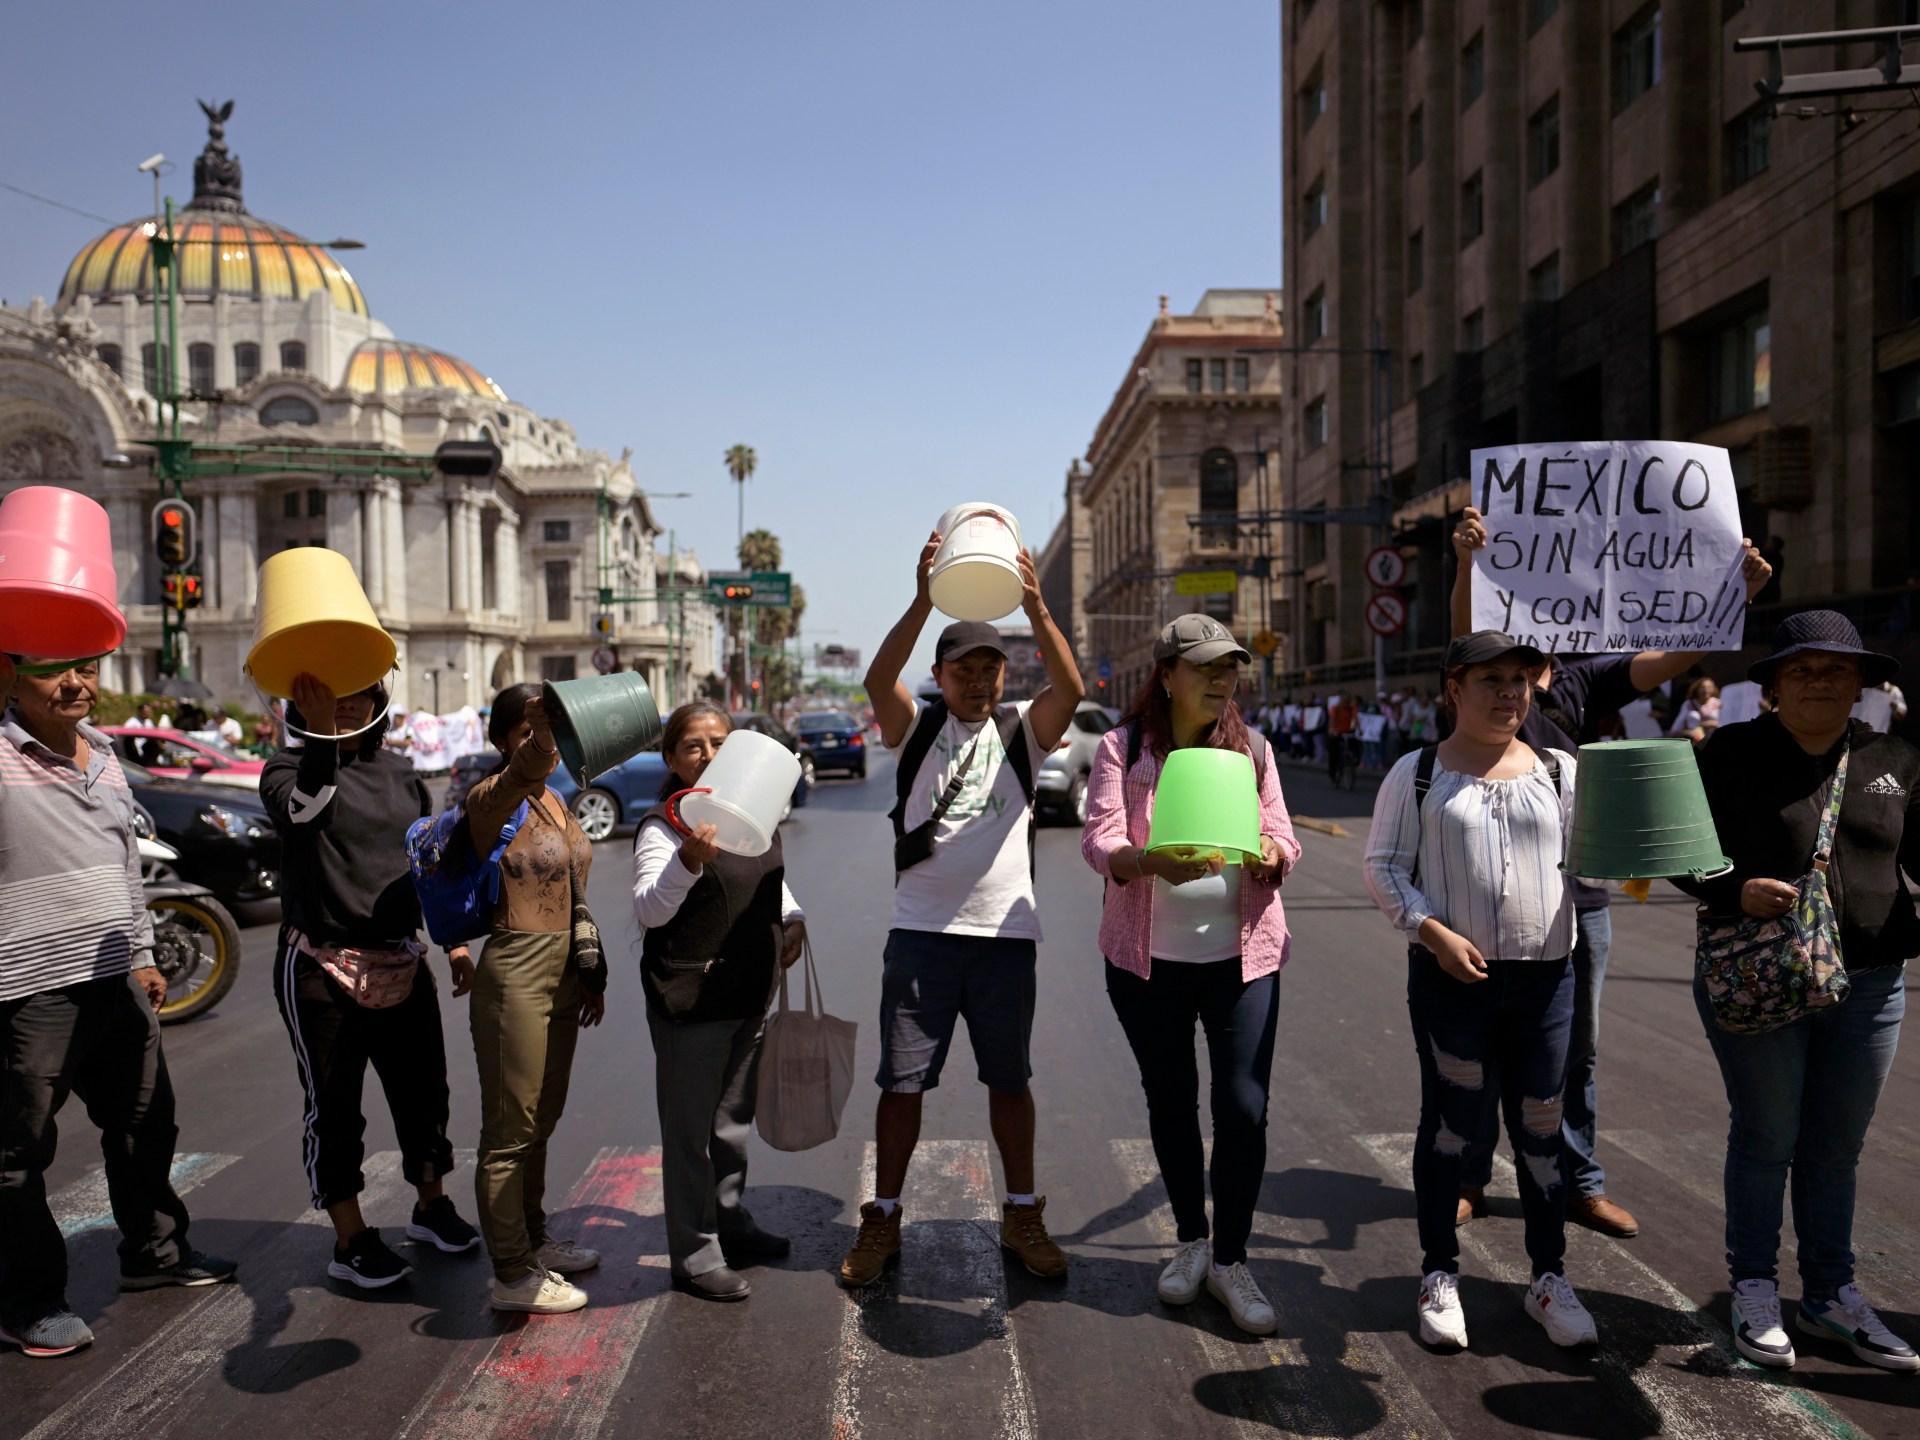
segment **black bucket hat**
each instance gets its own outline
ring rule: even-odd
[[[1899,662],[1891,656],[1866,649],[1855,626],[1840,613],[1828,610],[1811,610],[1788,616],[1773,630],[1771,654],[1749,667],[1749,679],[1764,686],[1770,683],[1778,663],[1787,656],[1811,650],[1854,656],[1860,663],[1863,686],[1874,687],[1890,679],[1899,671]]]

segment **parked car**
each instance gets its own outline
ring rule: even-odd
[[[195,779],[226,787],[257,792],[265,762],[255,757],[242,755],[215,741],[201,740],[178,731],[125,726],[104,728],[103,732],[112,738],[116,752],[123,761],[133,761],[159,776],[177,779]]]
[[[867,755],[864,728],[853,716],[843,711],[825,711],[802,714],[795,721],[794,734],[802,750],[811,760],[817,772],[844,770],[855,777],[864,778],[867,773]]]
[[[192,780],[164,777],[131,760],[121,759],[134,799],[150,814],[157,838],[179,853],[169,868],[180,878],[205,886],[226,906],[274,899],[279,895],[282,845],[257,794]]]
[[[669,770],[656,742],[655,747],[640,752],[620,765],[594,778],[592,785],[583,790],[564,766],[557,766],[548,781],[549,787],[568,804],[585,834],[593,841],[605,840],[620,823],[636,821],[657,803]]]
[[[443,807],[449,809],[462,803],[474,783],[483,778],[499,759],[498,752],[488,751],[461,756],[455,759],[450,770],[450,780]]]
[[[1035,774],[1036,808],[1041,819],[1076,825],[1085,823],[1087,783],[1094,755],[1102,736],[1119,722],[1117,712],[1092,702],[1081,702],[1065,734]]]
[[[731,712],[730,719],[735,729],[751,729],[778,741],[799,757],[802,773],[793,795],[792,808],[801,808],[807,804],[815,777],[815,765],[811,756],[800,745],[794,734],[769,715],[758,712]]]

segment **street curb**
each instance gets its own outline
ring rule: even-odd
[[[1295,814],[1290,817],[1296,829],[1305,829],[1328,835],[1335,838],[1350,838],[1351,832],[1337,822],[1319,819],[1312,817]]]

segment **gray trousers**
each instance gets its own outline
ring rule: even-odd
[[[662,1187],[671,1269],[676,1276],[690,1278],[723,1267],[722,1238],[751,1234],[756,1225],[741,1203],[747,1168],[747,1139],[753,1120],[764,1017],[735,1021],[675,1023],[649,1010],[648,1018],[656,1059],[656,1090],[662,1138]]]

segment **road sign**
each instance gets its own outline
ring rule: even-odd
[[[1104,681],[1110,681],[1113,677],[1113,666],[1111,660],[1103,659],[1097,665],[1097,679]]]
[[[1401,585],[1405,579],[1407,567],[1405,560],[1398,549],[1390,546],[1381,546],[1372,550],[1366,558],[1364,566],[1368,578],[1374,586],[1383,589],[1390,589]]]
[[[1252,647],[1255,652],[1264,657],[1273,655],[1279,647],[1280,642],[1279,637],[1270,631],[1263,630],[1253,637]]]
[[[735,605],[785,607],[791,606],[791,575],[787,572],[708,572],[706,599],[716,605]]]
[[[1184,596],[1194,596],[1214,594],[1231,594],[1237,592],[1239,579],[1237,572],[1230,570],[1183,572],[1176,577],[1175,593]]]
[[[597,672],[604,675],[612,672],[617,662],[617,657],[614,651],[609,647],[601,646],[592,651],[591,662]]]
[[[1390,591],[1379,591],[1370,597],[1365,610],[1365,619],[1368,626],[1375,634],[1385,637],[1399,634],[1404,628],[1407,618],[1406,602],[1397,594]]]

